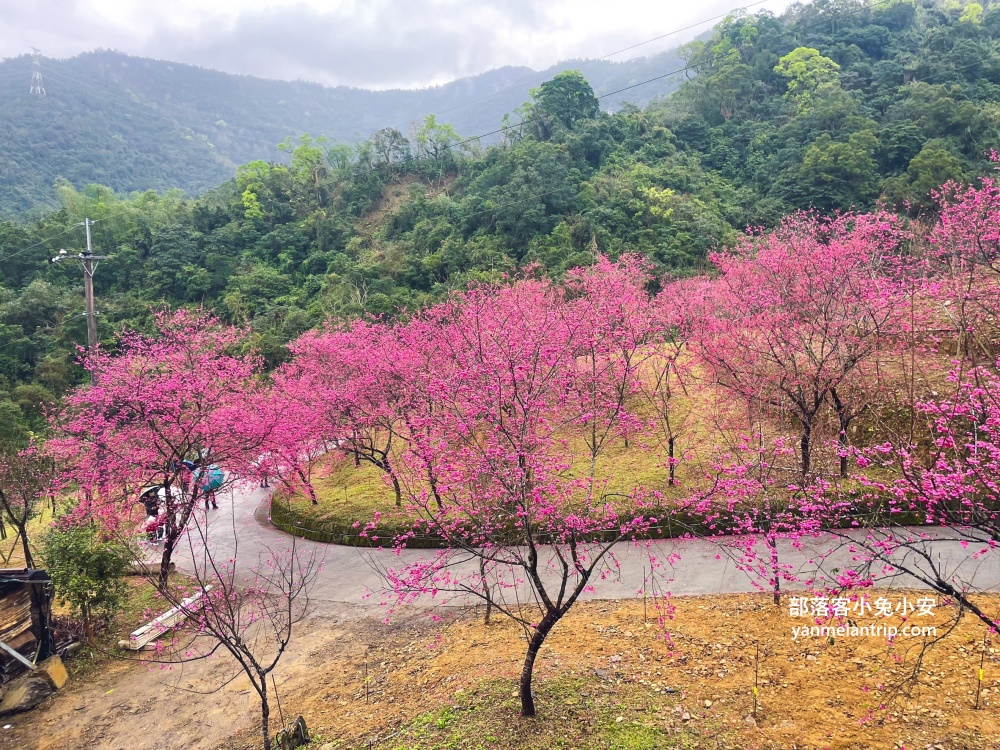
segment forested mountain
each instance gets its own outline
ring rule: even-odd
[[[430,117],[411,133],[385,127],[354,145],[305,138],[287,145],[288,163],[249,162],[233,178],[193,200],[175,192],[119,195],[104,187],[58,188],[62,208],[34,222],[0,224],[0,424],[22,425],[38,418],[39,403],[55,397],[81,376],[72,364],[73,346],[84,341],[79,267],[46,262],[59,247],[81,247],[83,217],[96,218],[95,249],[112,256],[96,272],[101,337],[110,344],[116,326],[145,326],[152,305],[206,305],[223,317],[252,327],[265,354],[274,362],[285,356],[283,342],[324,319],[369,313],[397,315],[474,280],[532,266],[554,275],[603,253],[641,252],[662,270],[683,274],[702,265],[709,251],[731,244],[748,226],[771,226],[790,211],[813,208],[824,212],[869,208],[880,202],[915,219],[933,208],[927,193],[949,179],[971,180],[993,168],[985,153],[1000,141],[1000,4],[883,0],[868,5],[844,0],[796,6],[783,16],[735,16],[718,26],[711,39],[684,48],[693,76],[665,100],[603,113],[589,83],[579,74],[563,73],[542,85],[493,147],[464,143],[456,130]]]
[[[669,52],[619,63],[600,60],[563,62],[541,73],[522,67],[507,67],[428,89],[377,91],[233,75],[192,66],[99,51],[64,60],[42,58],[39,63],[47,96],[31,96],[32,59],[29,54],[0,63],[0,216],[20,216],[57,205],[52,183],[60,176],[79,188],[94,181],[121,191],[178,188],[196,195],[233,176],[239,164],[258,159],[270,160],[282,157],[275,144],[306,132],[342,143],[356,142],[387,126],[407,132],[428,113],[441,113],[439,119],[469,136],[498,129],[502,118],[526,100],[529,89],[563,70],[581,68],[599,96],[683,66],[676,54]],[[625,101],[643,104],[674,90],[681,80],[675,75],[602,100],[605,109],[613,109]]]

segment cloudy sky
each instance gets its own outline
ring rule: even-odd
[[[505,65],[526,65],[540,70],[562,59],[601,56],[751,4],[779,12],[789,0],[709,0],[704,4],[673,0],[381,0],[0,0],[0,58],[23,54],[38,46],[49,57],[66,57],[97,48],[114,49],[132,54],[195,64],[230,72],[284,79],[300,79],[373,88],[416,87],[436,84]],[[616,55],[613,59],[624,59],[669,49],[712,26],[708,23]]]

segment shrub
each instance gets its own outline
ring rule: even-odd
[[[89,642],[93,641],[95,616],[110,617],[120,608],[127,594],[128,588],[124,580],[129,568],[129,553],[123,545],[103,537],[96,525],[58,522],[43,540],[41,559],[56,589],[56,597],[70,605],[83,624],[85,637]]]

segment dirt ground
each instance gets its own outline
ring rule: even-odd
[[[15,750],[65,750],[85,747],[94,750],[190,750],[218,747],[253,723],[259,709],[245,676],[226,683],[236,674],[230,657],[221,655],[208,660],[164,667],[104,657],[97,669],[70,663],[71,671],[83,672],[39,709],[28,714],[0,719],[0,748]],[[350,661],[356,651],[354,640],[357,630],[374,633],[381,625],[360,609],[343,618],[316,617],[301,624],[301,636],[295,638],[282,662],[275,680],[282,691],[308,685],[312,672],[323,669],[326,662]],[[77,655],[76,663],[89,657]]]
[[[536,666],[537,720],[517,718],[516,681],[525,649],[521,634],[506,620],[483,626],[481,610],[454,611],[437,623],[427,615],[409,614],[385,626],[376,610],[360,608],[338,618],[315,618],[307,622],[276,674],[284,716],[304,715],[320,746],[351,748],[797,748],[873,748],[950,750],[1000,747],[1000,652],[994,639],[967,615],[943,641],[924,651],[924,638],[899,638],[892,647],[881,637],[792,637],[791,628],[810,621],[790,615],[787,601],[777,608],[763,595],[673,598],[673,617],[658,625],[656,607],[638,602],[591,602],[578,605],[552,632]],[[254,747],[254,698],[241,678],[209,696],[185,691],[210,689],[231,673],[222,657],[173,672],[117,662],[58,693],[44,709],[5,721],[14,727],[0,730],[0,749],[44,750],[87,747],[92,750],[239,749]],[[940,602],[934,614],[920,623],[937,625],[941,635],[956,610]],[[1000,612],[1000,598],[983,598],[987,611]],[[906,682],[919,656],[922,660],[917,683]],[[980,710],[974,709],[981,662]],[[757,708],[753,718],[756,672]]]

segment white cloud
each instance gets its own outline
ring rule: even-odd
[[[677,0],[615,0],[429,0],[167,0],[0,0],[0,56],[10,57],[39,46],[46,56],[67,57],[98,47],[270,78],[301,79],[374,88],[427,86],[506,65],[526,65],[540,70],[562,59],[599,56],[747,4],[747,0],[713,0],[702,6]],[[617,60],[657,52],[677,46],[712,26],[707,24],[624,53]],[[780,12],[789,0],[769,0],[758,7]]]

